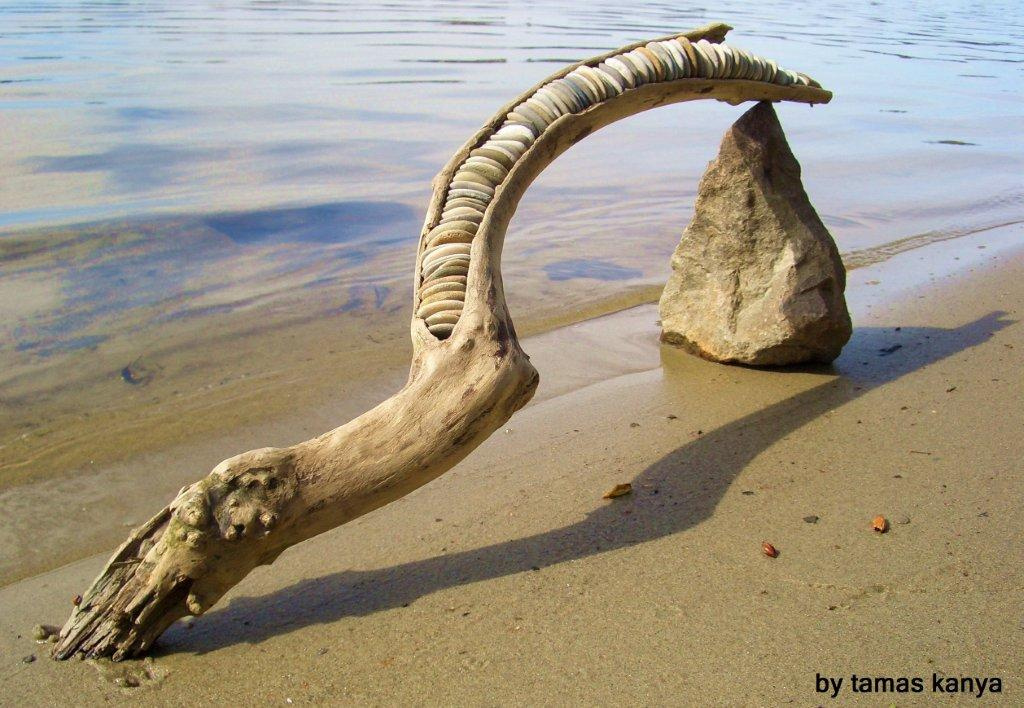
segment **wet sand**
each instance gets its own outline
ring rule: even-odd
[[[1024,503],[1020,302],[1024,302],[1024,255],[1017,226],[999,246],[991,240],[920,249],[850,273],[849,295],[857,331],[835,366],[782,372],[719,366],[657,345],[656,310],[648,305],[540,335],[525,343],[543,377],[538,398],[454,471],[396,503],[287,552],[271,567],[258,569],[207,616],[169,629],[154,660],[120,665],[45,661],[46,648],[28,638],[35,622],[63,622],[72,597],[95,575],[105,556],[95,556],[0,589],[3,691],[18,704],[52,704],[73,694],[79,704],[138,701],[160,705],[238,702],[495,703],[819,704],[814,674],[928,677],[920,696],[873,696],[873,702],[905,704],[930,701],[930,674],[1001,676],[1005,701],[1020,699],[1024,637],[1018,622],[1024,587],[1021,507]],[[635,491],[615,501],[601,500],[605,489],[628,480]],[[314,433],[334,414],[313,410],[305,423]],[[893,528],[883,536],[869,527],[876,513],[889,517]],[[780,549],[774,560],[760,554],[765,539]]]
[[[162,317],[159,308],[142,308],[134,317],[154,322],[91,349],[50,357],[18,377],[8,368],[7,396],[0,397],[3,438],[0,459],[0,587],[117,545],[126,529],[226,457],[255,447],[292,445],[359,415],[398,389],[405,381],[409,359],[408,294],[397,281],[384,289],[379,307],[355,306],[339,315],[337,303],[368,297],[343,279],[318,285],[314,291],[299,287],[301,301],[279,295],[255,308],[205,315],[202,319]],[[509,300],[520,336],[556,330],[588,319],[658,300],[661,284],[632,284],[600,289],[536,278],[519,265],[511,267]],[[901,265],[902,271],[885,282],[928,283],[936,270],[965,268],[971,254],[983,255],[1018,244],[1021,226],[1013,225],[947,240],[898,242],[845,255],[848,267],[872,265],[852,271],[857,279]],[[551,381],[550,371],[559,371],[557,381],[574,381],[577,373],[593,367],[594,352],[580,351],[572,359],[592,363],[569,368],[556,356],[545,372],[539,398],[566,387]],[[872,284],[851,295],[853,302],[890,297],[891,289]],[[602,377],[628,372],[627,358],[603,358]],[[123,376],[126,361],[140,382],[128,383]],[[376,255],[375,265],[405,253]],[[606,346],[598,333],[593,348]],[[293,315],[300,308],[307,314],[299,321]],[[179,307],[194,307],[188,298]]]
[[[405,367],[409,358],[410,267],[416,243],[365,224],[374,208],[339,208],[328,217],[300,210],[112,223],[39,232],[0,243],[0,492],[39,482],[74,482],[99,470],[170,450],[185,440],[196,443],[277,420],[291,411],[323,407],[335,400],[379,393],[374,380]],[[631,271],[630,281],[610,283],[618,274],[585,271],[599,260],[568,259],[574,249],[563,244],[546,249],[563,270],[536,272],[519,252],[506,269],[520,333],[538,332],[657,299],[664,276]],[[292,222],[321,236],[339,239],[320,243],[281,228]],[[408,235],[419,233],[407,207],[400,212]],[[665,236],[666,252],[658,258],[657,271],[665,270],[673,238]],[[269,243],[243,241],[262,230],[273,233]]]

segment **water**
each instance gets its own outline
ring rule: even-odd
[[[4,137],[1,226],[11,228],[98,218],[384,199],[422,205],[430,177],[468,134],[505,100],[563,64],[641,38],[723,17],[737,27],[729,40],[808,71],[837,93],[835,104],[816,112],[796,111],[786,118],[824,213],[888,221],[903,205],[890,196],[895,190],[926,209],[957,175],[971,170],[991,175],[983,184],[955,197],[961,207],[1001,197],[1019,202],[1019,184],[1000,183],[998,176],[1019,175],[1024,14],[1018,3],[773,3],[771,8],[724,2],[711,11],[646,2],[623,12],[621,3],[556,4],[393,4],[383,8],[369,3],[25,2],[0,7],[0,83]],[[581,149],[576,166],[586,168],[583,184],[567,165],[543,185],[584,191],[597,185],[616,192],[629,187],[625,172],[687,178],[699,164],[680,169],[671,158],[705,157],[734,112],[702,107],[673,108],[629,121],[597,145]],[[919,185],[921,163],[952,174]],[[847,185],[841,199],[824,201],[835,179]],[[972,145],[943,145],[941,140],[961,140]],[[674,130],[687,125],[684,141]]]
[[[505,101],[565,64],[630,42],[723,19],[736,27],[728,41],[813,76],[837,95],[827,107],[779,106],[812,199],[843,250],[866,263],[895,243],[912,245],[1024,220],[1024,12],[1018,2],[721,3],[712,8],[655,2],[626,4],[595,1],[584,3],[158,2],[6,2],[0,9],[0,408],[0,482],[33,475],[60,450],[66,467],[82,463],[101,416],[106,426],[203,407],[244,378],[303,385],[301,363],[345,348],[350,368],[392,341],[398,357],[405,347],[412,265],[431,178],[461,143]],[[504,269],[513,311],[524,322],[574,318],[601,300],[656,287],[667,276],[668,258],[689,215],[700,175],[739,108],[692,102],[652,111],[606,128],[559,159],[531,188],[509,230]]]

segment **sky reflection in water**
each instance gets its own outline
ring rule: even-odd
[[[328,313],[390,307],[389,298],[404,299],[431,178],[451,154],[499,105],[564,64],[629,42],[721,19],[737,26],[729,40],[812,75],[837,94],[826,107],[781,106],[779,112],[804,171],[807,190],[845,252],[928,232],[972,229],[1024,218],[1024,114],[1020,100],[1024,67],[1024,11],[1014,2],[967,6],[942,0],[921,9],[890,1],[853,5],[814,1],[761,4],[723,2],[710,11],[655,3],[561,3],[542,6],[483,2],[472,4],[270,3],[5,3],[0,10],[0,115],[5,149],[0,155],[0,242],[50,238],[37,228],[114,218],[112,225],[82,230],[68,246],[66,229],[55,229],[49,256],[27,261],[0,256],[0,295],[19,292],[22,282],[58,281],[60,296],[14,308],[18,316],[1,325],[2,351],[39,356],[96,344],[143,321],[157,322],[253,305],[289,293],[339,286]],[[595,277],[614,288],[663,280],[679,232],[688,218],[697,181],[738,109],[701,103],[662,108],[609,127],[565,155],[542,176],[527,195],[510,229],[505,264],[511,297],[540,290],[548,297],[583,298]]]

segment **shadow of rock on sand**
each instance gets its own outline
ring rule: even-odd
[[[991,335],[1015,322],[997,311],[957,328],[859,328],[838,363],[842,376],[739,419],[686,444],[649,466],[633,481],[634,487],[646,484],[659,488],[659,495],[636,495],[630,516],[623,516],[614,505],[603,505],[577,523],[490,546],[369,571],[345,571],[305,581],[264,596],[238,598],[204,618],[191,633],[173,627],[164,641],[175,649],[200,653],[239,643],[254,643],[301,627],[402,606],[441,589],[546,567],[607,551],[635,545],[682,531],[709,517],[736,476],[767,447],[821,415],[854,400],[873,389],[986,341]],[[671,367],[666,367],[667,384],[682,390],[687,382],[673,377]],[[829,373],[832,367],[804,368]],[[731,457],[720,454],[731,449]]]

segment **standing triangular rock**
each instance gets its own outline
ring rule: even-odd
[[[711,360],[757,365],[781,365],[812,361],[828,362],[837,357],[852,332],[844,296],[845,271],[834,242],[809,201],[800,180],[800,166],[791,151],[771,104],[763,101],[745,113],[725,134],[716,160],[710,164],[701,181],[692,222],[688,225],[672,258],[672,273],[659,303],[663,342],[681,346]]]

